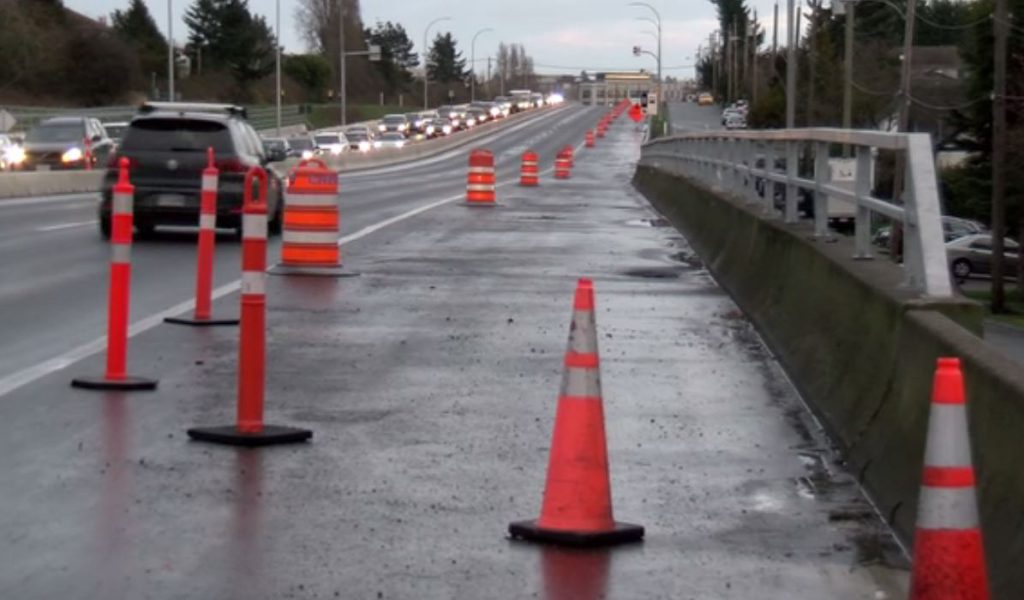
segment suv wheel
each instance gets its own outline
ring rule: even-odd
[[[272,236],[277,236],[281,235],[283,228],[283,199],[279,199],[276,209],[274,214],[268,223],[268,234]]]
[[[139,239],[143,239],[152,238],[155,232],[155,227],[152,223],[142,222],[136,222],[135,226]]]
[[[958,259],[952,264],[952,269],[954,277],[961,282],[967,279],[971,273],[971,264],[965,259]]]
[[[112,233],[111,215],[102,216],[102,214],[99,219],[99,230],[102,240],[110,240]]]

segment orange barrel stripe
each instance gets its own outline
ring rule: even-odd
[[[526,186],[537,186],[539,183],[539,166],[538,168],[539,157],[537,153],[532,151],[526,151],[522,157],[521,180],[521,185]]]
[[[471,152],[469,159],[469,170],[467,178],[467,201],[471,203],[494,203],[496,199],[496,177],[494,163],[494,155],[490,151],[478,149]]]

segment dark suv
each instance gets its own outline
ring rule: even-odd
[[[99,212],[100,231],[104,238],[109,238],[112,190],[118,179],[117,161],[123,156],[130,160],[131,183],[135,186],[134,209],[135,225],[140,236],[149,235],[157,225],[197,226],[199,214],[202,172],[207,165],[207,148],[213,147],[219,173],[218,204],[218,226],[240,229],[245,177],[250,168],[258,166],[267,168],[270,162],[259,135],[247,122],[245,109],[236,106],[212,104],[154,103],[143,104],[130,124],[118,152],[112,159],[104,181]],[[280,233],[282,222],[282,184],[280,176],[268,168],[270,183],[268,194],[269,232],[275,234]]]
[[[104,164],[114,147],[114,143],[107,135],[98,119],[85,117],[57,117],[43,121],[31,129],[26,136],[24,146],[24,160],[17,166],[21,170],[59,170],[78,169]]]

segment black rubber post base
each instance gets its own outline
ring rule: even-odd
[[[643,526],[616,522],[613,530],[601,532],[579,532],[560,530],[546,529],[538,527],[536,520],[512,522],[509,526],[509,533],[512,538],[550,544],[577,547],[594,547],[614,545],[641,541],[645,533]]]
[[[343,278],[360,276],[359,272],[346,271],[342,266],[334,267],[298,267],[280,264],[277,264],[268,270],[268,274],[280,276],[304,276],[327,277]]]
[[[80,389],[95,390],[120,391],[148,391],[155,390],[158,384],[157,380],[137,377],[127,377],[123,379],[114,380],[103,377],[81,377],[73,379],[70,386]]]
[[[239,325],[240,319],[200,319],[185,317],[169,317],[164,320],[165,323],[189,326],[198,327],[230,326]]]
[[[306,442],[312,438],[312,431],[298,428],[270,425],[265,425],[263,431],[258,433],[244,433],[239,431],[235,425],[206,428],[195,428],[187,430],[187,434],[192,440],[228,445],[246,447],[260,447],[274,445]]]
[[[464,206],[476,208],[496,208],[501,205],[497,202],[472,202],[468,201],[463,203]]]

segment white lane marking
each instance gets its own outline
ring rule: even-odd
[[[100,352],[106,349],[106,336],[102,336],[58,356],[0,379],[0,398],[26,385]],[[416,208],[359,230],[340,239],[339,245],[353,242],[368,236],[382,229],[433,209],[465,198],[465,194],[461,193]],[[193,299],[182,302],[162,311],[138,321],[130,326],[128,334],[130,338],[150,330],[163,323],[165,318],[179,315],[195,308],[195,301]],[[241,278],[212,290],[212,298],[216,300],[241,290]],[[513,177],[496,185],[500,188],[515,184],[517,179]],[[541,172],[546,173],[553,171],[551,168]],[[575,149],[579,151],[581,145]]]
[[[97,200],[100,195],[97,193],[80,193],[76,194],[72,194],[32,197],[16,199],[4,199],[0,198],[0,209],[24,206],[54,203],[60,203],[86,199]]]
[[[95,219],[92,220],[67,223],[37,228],[35,232],[49,232],[86,226],[96,225],[99,221]]]

